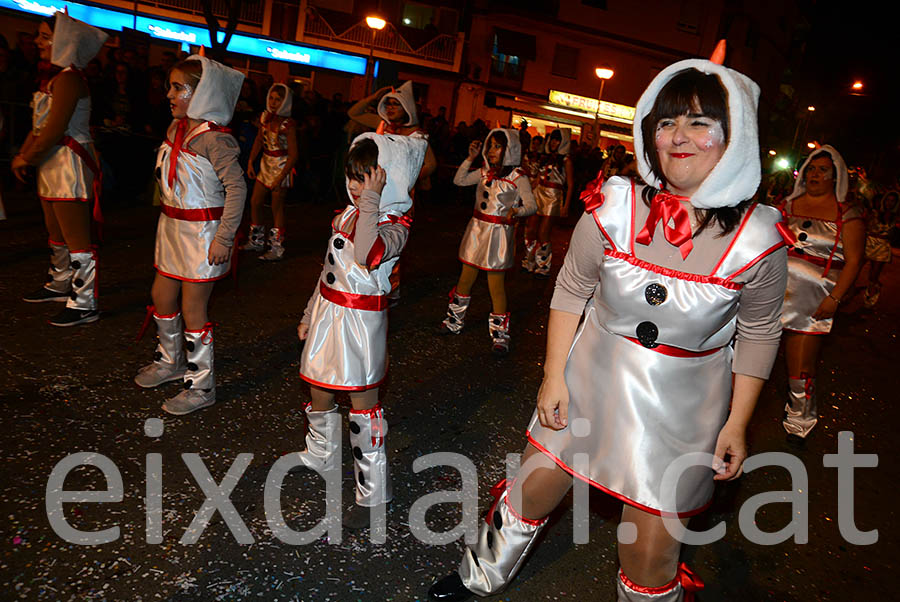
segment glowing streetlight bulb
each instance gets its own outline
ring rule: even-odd
[[[768,152],[768,153],[770,156],[774,156],[777,154],[775,150],[774,149],[770,149]]]
[[[614,73],[613,69],[603,66],[605,67],[599,67],[595,69],[595,73],[597,77],[603,80],[607,80],[613,77]]]
[[[816,147],[815,143],[811,142],[809,142],[808,141],[807,146],[809,149],[815,149]]]
[[[386,24],[385,20],[376,16],[370,16],[366,18],[366,22],[369,27],[376,30],[380,30],[384,28]]]
[[[807,108],[808,111],[813,112],[816,110],[815,106],[809,105]]]
[[[858,91],[863,89],[863,84],[862,82],[857,80],[851,85],[852,89]]]
[[[789,165],[788,161],[783,158],[781,158],[777,160],[776,164],[779,168],[784,169],[788,167]]]

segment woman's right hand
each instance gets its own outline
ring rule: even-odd
[[[27,170],[29,166],[28,164],[21,155],[16,155],[11,164],[11,169],[17,179],[22,183],[26,183]]]
[[[537,412],[541,425],[552,430],[560,430],[568,425],[569,392],[563,376],[545,376],[540,388],[537,401]]]
[[[475,159],[479,154],[482,146],[482,142],[478,140],[475,140],[470,143],[468,150],[468,158],[470,161]]]
[[[247,176],[248,174],[249,179],[256,179],[257,173],[256,175],[256,170],[254,166],[252,161],[248,163]]]
[[[300,341],[304,341],[307,339],[309,330],[309,323],[300,323],[297,328],[298,338]]]

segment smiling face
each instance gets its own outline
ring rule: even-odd
[[[408,120],[408,116],[402,105],[398,99],[393,97],[391,97],[386,99],[384,104],[385,110],[388,120],[392,123],[397,123],[399,122],[404,123]]]
[[[270,113],[276,113],[281,106],[285,98],[284,89],[280,87],[274,87],[269,93],[267,100],[267,108]]]
[[[489,164],[493,167],[497,167],[501,166],[505,152],[506,146],[502,141],[497,139],[497,134],[489,138],[487,147],[485,150],[485,155]]]
[[[834,165],[832,159],[827,154],[812,159],[806,167],[804,171],[804,178],[807,194],[814,197],[823,196],[832,193],[835,187],[834,174]]]
[[[720,121],[704,115],[698,111],[676,117],[664,118],[657,123],[655,134],[655,143],[659,164],[667,182],[667,188],[673,193],[688,197],[695,193],[723,155],[727,146],[724,131]]]
[[[194,92],[194,87],[191,79],[183,72],[174,68],[170,73],[169,78],[169,86],[167,97],[169,101],[172,114],[174,119],[180,119],[186,117],[189,104]]]
[[[39,51],[40,59],[49,61],[51,57],[53,36],[53,32],[45,22],[43,22],[39,25],[38,34],[35,41]]]

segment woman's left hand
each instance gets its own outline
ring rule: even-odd
[[[747,452],[745,436],[745,430],[741,428],[736,428],[726,423],[718,435],[714,454],[715,458],[712,468],[716,473],[713,478],[717,481],[730,481],[741,475],[743,463],[747,457]]]
[[[208,253],[208,261],[209,265],[219,265],[225,263],[228,259],[232,249],[219,243],[215,239],[210,245]]]
[[[830,295],[824,298],[812,316],[813,320],[820,320],[832,318],[838,309],[839,303]]]
[[[11,169],[17,179],[23,183],[27,182],[26,181],[27,170],[29,166],[28,164],[21,155],[16,155],[11,164]]]

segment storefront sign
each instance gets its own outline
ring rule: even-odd
[[[580,96],[556,90],[549,90],[549,100],[551,104],[580,110],[592,116],[596,114],[605,119],[631,124],[635,114],[635,108],[606,101],[597,101],[599,99]]]

